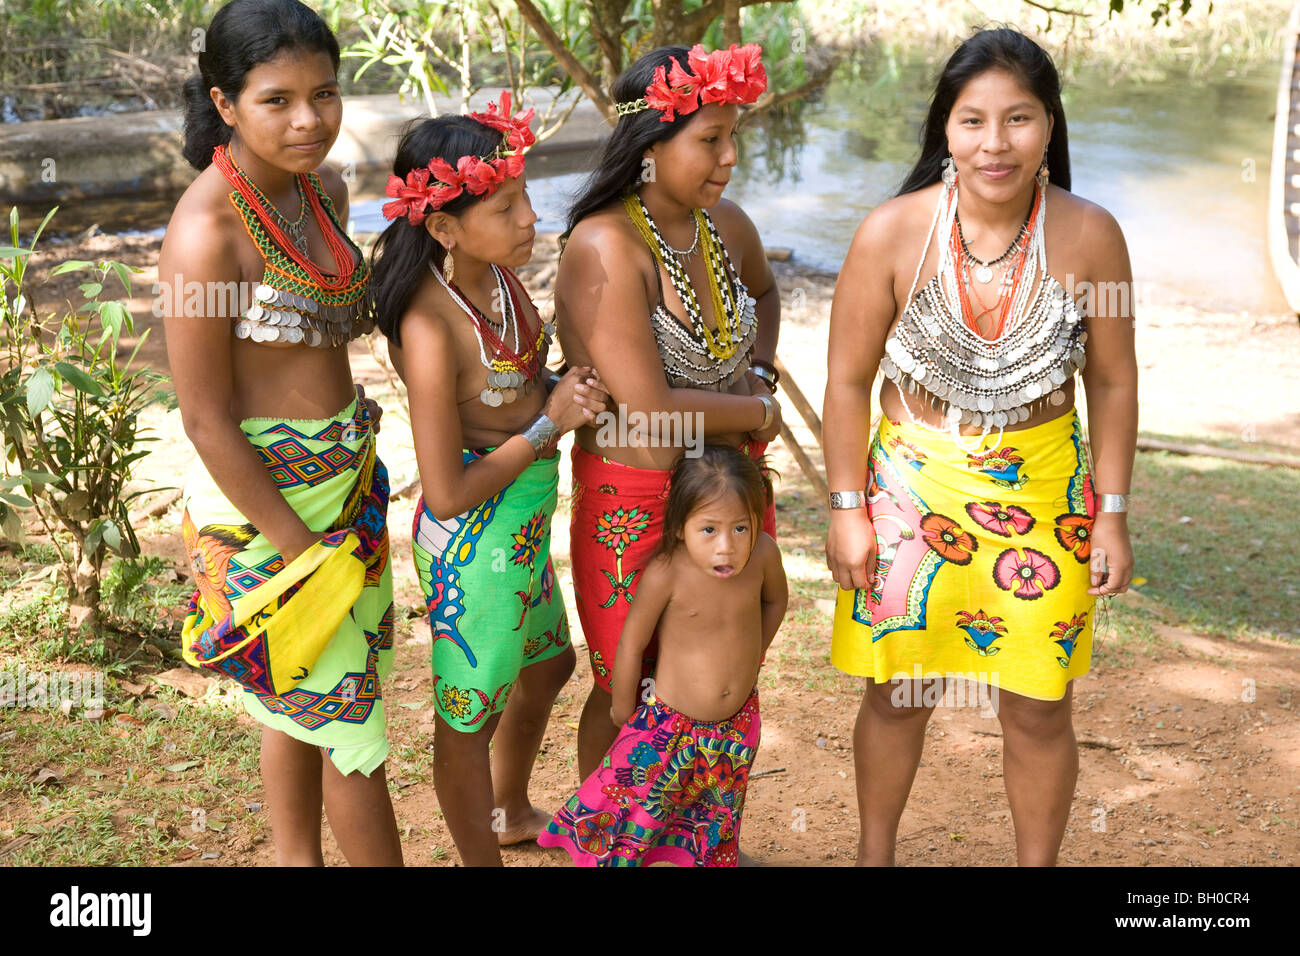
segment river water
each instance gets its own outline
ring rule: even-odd
[[[1107,208],[1119,221],[1128,242],[1141,306],[1146,295],[1222,311],[1285,312],[1287,308],[1267,260],[1266,219],[1276,72],[1262,67],[1250,75],[1139,83],[1085,74],[1067,86],[1064,98],[1069,130],[1074,192]],[[892,195],[918,153],[918,135],[938,62],[887,70],[845,66],[816,102],[807,104],[794,128],[748,127],[741,132],[741,160],[726,194],[755,220],[766,245],[790,247],[797,263],[837,271],[858,223],[875,206]],[[540,158],[530,166],[530,191],[544,230],[559,230],[594,152]],[[368,177],[354,189],[351,213],[355,232],[381,230],[382,177]],[[136,228],[152,229],[165,220],[167,211]]]

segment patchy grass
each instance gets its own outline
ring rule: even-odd
[[[1150,609],[1140,612],[1126,604],[1116,619],[1127,626],[1140,626],[1144,617],[1230,638],[1268,636],[1300,643],[1300,626],[1293,611],[1300,592],[1300,551],[1294,544],[1300,537],[1300,471],[1242,464],[1209,458],[1187,457],[1158,453],[1139,453],[1135,469],[1130,523],[1135,552],[1136,576],[1147,580],[1137,590],[1150,601]]]
[[[219,852],[228,829],[238,819],[242,838],[255,841],[268,835],[264,816],[243,806],[258,788],[258,731],[239,719],[228,693],[191,701],[163,688],[154,702],[123,696],[112,681],[103,718],[92,721],[76,711],[67,716],[57,709],[0,709],[0,791],[8,795],[0,807],[0,844],[28,836],[1,861],[13,865],[154,865],[172,863],[207,849]],[[41,780],[42,769],[57,776]]]

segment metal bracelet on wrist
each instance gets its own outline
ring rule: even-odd
[[[761,364],[756,359],[749,370],[760,380],[766,384],[771,392],[775,393],[778,382],[778,375],[769,367],[765,363]]]
[[[1099,498],[1098,513],[1126,513],[1128,509],[1129,494],[1101,494]]]
[[[829,498],[831,510],[845,510],[861,508],[865,507],[867,503],[865,491],[838,491],[830,493]]]
[[[543,413],[536,416],[526,429],[521,433],[533,448],[536,458],[540,457],[541,453],[559,437],[561,431],[550,418]]]
[[[776,411],[776,403],[770,396],[760,395],[755,397],[762,403],[764,410],[764,418],[762,423],[755,431],[764,431],[771,425],[775,417]]]

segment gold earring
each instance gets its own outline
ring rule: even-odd
[[[454,259],[451,252],[455,245],[453,244],[446,247],[442,273],[446,281],[451,282],[454,278]]]

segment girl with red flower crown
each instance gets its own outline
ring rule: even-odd
[[[752,44],[713,52],[676,46],[657,49],[640,58],[617,79],[612,90],[619,118],[588,184],[572,209],[556,283],[556,322],[566,358],[596,367],[618,410],[602,416],[601,427],[578,428],[573,455],[574,502],[570,543],[576,600],[595,680],[579,723],[578,770],[586,779],[604,756],[619,729],[609,719],[615,650],[642,572],[660,543],[669,473],[692,439],[741,447],[756,458],[780,430],[780,409],[772,395],[780,306],[776,285],[755,226],[738,206],[721,198],[738,160],[735,138],[742,105],[753,103],[767,86],[759,46]],[[648,676],[657,647],[651,641],[641,669]],[[632,425],[657,421],[664,424],[653,435]],[[764,530],[774,534],[774,512],[769,504]]]
[[[523,151],[535,140],[529,126],[533,110],[512,114],[508,92],[484,112],[425,120],[408,129],[398,148],[383,214],[391,220],[372,253],[371,314],[388,339],[391,358],[407,387],[412,431],[422,488],[412,534],[416,572],[430,612],[435,709],[435,789],[450,832],[465,865],[501,865],[500,845],[533,840],[549,818],[531,806],[526,789],[553,701],[575,666],[565,613],[549,557],[551,517],[557,504],[558,466],[556,443],[562,433],[592,420],[607,400],[598,377],[590,367],[575,367],[561,378],[545,366],[550,333],[513,271],[531,258],[536,217],[526,192]]]

